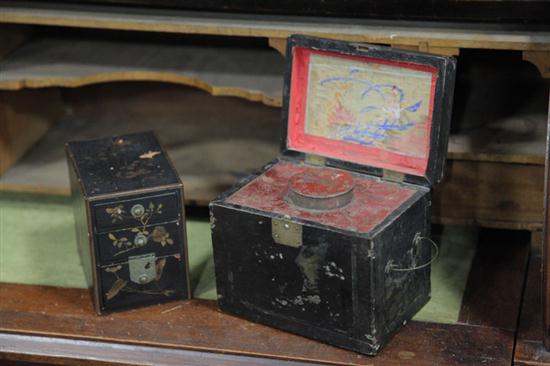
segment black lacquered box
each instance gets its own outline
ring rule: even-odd
[[[71,191],[75,217],[78,243],[81,260],[93,297],[95,309],[99,313],[190,297],[183,194],[183,186],[168,157],[153,133],[146,132],[85,141],[68,142],[66,147],[71,183]]]
[[[442,179],[448,141],[456,62],[451,58],[368,45],[347,43],[300,36],[295,36],[288,39],[286,77],[284,91],[282,152],[280,157],[245,179],[211,203],[211,222],[219,306],[222,310],[282,329],[366,354],[376,354],[392,335],[415,315],[430,298],[430,265],[432,258],[430,235],[431,186]]]

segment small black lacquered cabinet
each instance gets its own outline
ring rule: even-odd
[[[85,141],[68,142],[66,147],[71,183],[71,192],[75,216],[78,243],[81,260],[88,284],[92,291],[94,305],[98,314],[105,312],[190,297],[187,248],[184,217],[183,186],[168,157],[153,133],[146,132]]]
[[[211,223],[219,306],[222,310],[282,329],[366,354],[375,354],[430,298],[430,264],[432,260],[430,241],[430,187],[442,179],[447,148],[456,63],[451,58],[399,50],[379,46],[348,43],[294,35],[287,42],[287,71],[283,94],[282,143],[281,156],[241,182],[211,203]]]

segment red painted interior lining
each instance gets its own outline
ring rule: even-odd
[[[226,202],[263,211],[310,221],[344,230],[362,233],[366,233],[371,231],[415,193],[414,189],[378,180],[366,175],[361,176],[354,174],[355,187],[353,191],[354,197],[351,203],[342,208],[324,211],[313,211],[299,208],[289,203],[285,200],[288,189],[290,178],[297,174],[311,173],[317,169],[328,169],[339,171],[338,169],[314,167],[285,161],[281,161],[252,181],[228,198]]]

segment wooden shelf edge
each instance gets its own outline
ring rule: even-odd
[[[0,316],[30,319],[20,321],[17,329],[10,327],[11,319],[0,330],[0,343],[6,346],[0,352],[0,359],[6,358],[6,354],[12,359],[39,362],[47,361],[58,364],[65,364],[69,360],[76,360],[80,363],[96,359],[99,363],[112,361],[132,365],[150,364],[163,365],[187,364],[200,359],[211,359],[211,364],[234,365],[261,365],[282,364],[301,365],[305,362],[340,365],[364,365],[401,364],[404,359],[411,365],[424,365],[431,361],[443,364],[457,363],[457,355],[452,352],[445,352],[445,348],[469,352],[474,362],[491,357],[503,364],[512,354],[513,332],[501,328],[473,326],[465,324],[438,324],[412,321],[396,335],[381,354],[374,358],[334,347],[219,312],[212,301],[192,300],[185,303],[186,310],[179,309],[180,314],[160,315],[149,310],[113,314],[107,317],[90,316],[86,310],[80,315],[71,314],[63,315],[54,313],[48,308],[41,314],[32,314],[30,309],[23,309],[16,314],[8,309],[0,310]],[[16,290],[29,291],[46,291],[58,298],[60,306],[75,295],[80,296],[85,290],[50,288],[37,286],[4,284],[4,293]],[[92,334],[90,330],[103,328],[107,321],[113,328],[125,324],[133,330],[148,327],[150,334],[144,338],[131,335],[120,337],[112,329]],[[184,340],[174,337],[171,342],[163,333],[163,324],[167,321],[180,324]],[[89,324],[88,330],[66,332],[54,323],[66,323],[85,322]],[[187,329],[191,326],[204,326],[204,332],[195,339]],[[474,338],[479,345],[464,348],[461,339]],[[421,344],[425,346],[424,352],[413,352],[415,339],[421,339]],[[160,337],[152,336],[151,326],[160,333]],[[155,310],[169,309],[174,304],[168,304]],[[239,334],[243,336],[243,344],[238,344]],[[188,320],[180,320],[182,315]],[[35,328],[36,321],[41,323]],[[77,303],[89,300],[85,298]],[[255,345],[253,339],[259,339]],[[247,329],[244,333],[239,329]]]
[[[247,90],[235,87],[216,86],[195,78],[170,73],[143,71],[123,71],[119,72],[95,74],[81,77],[54,77],[46,79],[25,79],[13,81],[0,81],[0,90],[13,91],[25,89],[34,89],[52,87],[63,87],[72,88],[101,83],[131,81],[142,81],[163,82],[184,85],[197,88],[207,92],[214,96],[236,97],[245,99],[254,102],[260,102],[266,106],[275,107],[281,107],[283,101],[279,98],[273,98],[259,91]]]
[[[460,152],[448,151],[448,160],[461,160],[479,162],[484,162],[505,163],[512,164],[535,165],[545,166],[545,158],[544,156],[521,154],[503,154],[487,153],[465,152]]]
[[[12,184],[0,184],[0,192],[13,193],[20,193],[43,194],[63,196],[70,197],[71,193],[69,188],[63,188],[43,186],[28,185]]]
[[[538,231],[543,229],[543,222],[528,222],[508,221],[490,220],[474,218],[453,218],[434,216],[432,218],[432,223],[436,224],[447,225],[475,226],[498,229],[524,230],[529,231]]]
[[[280,107],[282,103],[282,75],[284,68],[284,61],[276,51],[268,48],[248,48],[230,47],[220,48],[208,44],[198,45],[188,42],[148,42],[138,38],[126,40],[112,39],[91,35],[76,39],[44,33],[37,35],[0,62],[0,67],[3,71],[0,80],[0,89],[12,91],[53,87],[76,88],[94,84],[113,82],[159,82],[184,85],[200,89],[214,96],[236,97],[274,107]]]
[[[421,43],[427,43],[430,48],[476,48],[543,51],[550,50],[550,32],[522,30],[491,29],[480,25],[473,27],[459,24],[463,27],[446,27],[442,24],[411,22],[400,22],[391,24],[387,21],[360,21],[345,19],[328,19],[305,17],[286,17],[262,15],[224,14],[171,10],[147,9],[98,6],[63,4],[39,4],[31,2],[6,2],[0,6],[0,22],[5,23],[122,30],[234,36],[275,38],[285,38],[292,34],[304,34],[352,41],[417,46]]]
[[[16,361],[37,361],[55,364],[65,364],[70,361],[77,363],[86,362],[87,365],[103,365],[107,363],[120,363],[138,365],[148,365],[153,364],[161,366],[181,365],[182,361],[188,362],[194,360],[203,363],[207,360],[216,364],[221,361],[223,365],[273,365],[277,364],[286,365],[313,365],[309,363],[297,362],[281,359],[259,358],[255,355],[237,354],[227,354],[213,351],[207,348],[203,349],[174,349],[134,344],[111,343],[99,340],[87,339],[77,339],[28,333],[21,334],[0,330],[0,337],[3,347],[0,351],[0,359],[10,359]]]

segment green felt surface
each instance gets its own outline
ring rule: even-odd
[[[85,288],[86,284],[78,256],[75,235],[73,214],[68,198],[55,196],[8,193],[0,193],[0,282]],[[477,233],[474,229],[459,227],[445,226],[440,239],[442,244],[439,259],[432,265],[432,300],[415,316],[416,320],[444,323],[457,323],[463,295],[477,240]],[[191,281],[194,297],[204,299],[216,299],[216,293],[209,222],[205,219],[187,219]]]
[[[4,282],[82,288],[86,288],[86,283],[78,255],[74,225],[73,212],[68,198],[57,196],[0,193],[0,282]],[[212,257],[212,250],[209,223],[207,219],[199,220],[190,218],[187,222],[191,282],[195,297],[206,299],[216,299],[216,294],[213,270],[208,264]]]

